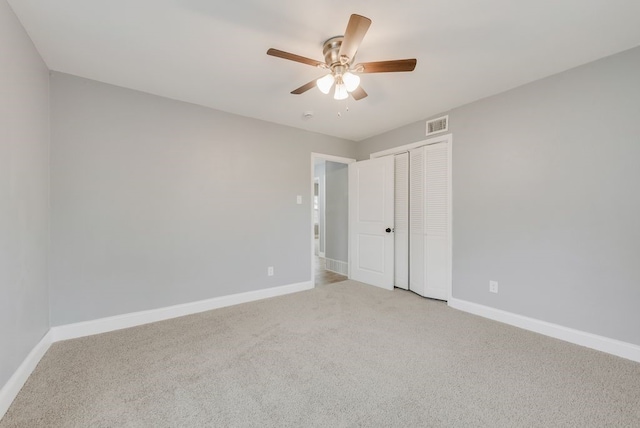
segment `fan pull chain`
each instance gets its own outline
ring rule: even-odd
[[[348,113],[349,111],[349,107],[348,100],[349,99],[345,100],[345,113]],[[342,114],[339,110],[337,113],[337,117],[340,118],[342,117]]]

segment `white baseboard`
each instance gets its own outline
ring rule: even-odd
[[[224,307],[235,305],[312,289],[313,285],[311,281],[259,290],[166,307],[77,323],[52,327],[28,355],[13,375],[0,390],[0,418],[1,420],[22,387],[50,346],[54,342],[108,332],[211,310]]]
[[[640,362],[640,346],[570,328],[501,310],[459,299],[452,298],[447,302],[450,307],[524,329],[586,347],[614,355],[634,361]]]
[[[166,307],[77,323],[52,327],[28,355],[13,375],[0,390],[0,418],[1,420],[22,387],[50,346],[54,342],[108,332],[211,310],[288,294],[311,289],[313,285],[311,281],[259,290]]]
[[[298,292],[313,288],[311,281],[224,296],[183,304],[115,316],[88,321],[52,327],[53,342],[103,333],[169,319],[202,312],[210,310]]]
[[[45,335],[31,351],[22,363],[6,383],[0,390],[0,420],[5,414],[25,383],[52,343],[52,334],[50,329]]]
[[[337,273],[343,275],[348,275],[348,263],[343,261],[325,258],[325,266],[326,270]]]

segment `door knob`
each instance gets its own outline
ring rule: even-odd
[[[390,228],[386,228],[386,233],[391,233],[392,229]]]

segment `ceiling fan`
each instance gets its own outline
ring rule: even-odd
[[[267,54],[273,56],[314,66],[329,71],[326,75],[310,82],[292,91],[291,94],[301,94],[316,86],[326,95],[335,84],[334,98],[338,100],[346,99],[350,93],[355,100],[365,98],[368,94],[359,86],[360,80],[359,73],[404,72],[414,71],[417,59],[407,59],[360,63],[354,64],[355,55],[371,23],[370,19],[356,14],[352,14],[348,23],[344,36],[333,37],[324,42],[323,51],[325,62],[319,61],[272,48],[268,49]]]

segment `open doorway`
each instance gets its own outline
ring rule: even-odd
[[[322,285],[347,280],[349,275],[348,218],[348,164],[356,161],[351,159],[313,153],[312,158],[312,278],[314,285]]]

